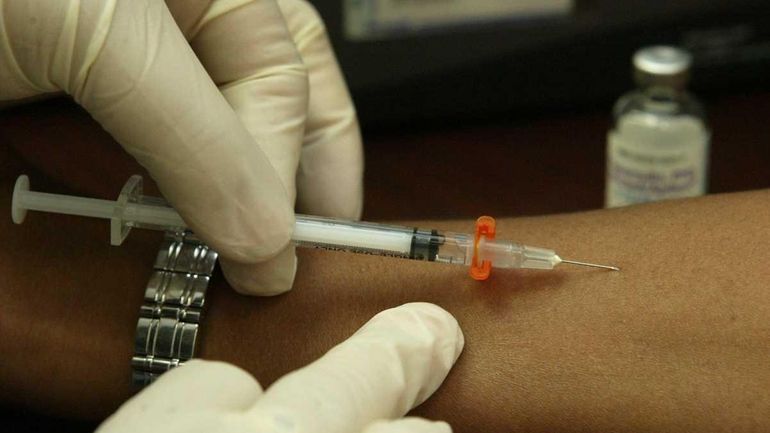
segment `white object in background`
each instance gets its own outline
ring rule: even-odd
[[[635,78],[640,88],[621,97],[615,107],[615,128],[608,133],[605,207],[612,207],[668,199],[698,196],[706,193],[710,134],[705,124],[703,110],[699,102],[685,91],[691,59],[686,51],[670,47],[652,47],[639,50],[634,56]]]
[[[664,120],[642,113],[626,115],[620,120],[617,128],[609,133],[607,154],[608,164],[606,199],[608,208],[665,199],[699,196],[706,192],[706,171],[708,151],[709,134],[701,120],[694,117],[678,117]]]

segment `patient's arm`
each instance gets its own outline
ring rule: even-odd
[[[770,190],[588,213],[498,221],[498,237],[556,249],[563,257],[619,265],[622,273],[562,266],[555,271],[496,272],[487,282],[472,281],[462,267],[329,252],[302,251],[295,291],[276,298],[249,298],[233,293],[219,277],[212,285],[199,355],[228,361],[248,369],[265,385],[285,373],[306,364],[349,335],[376,312],[412,300],[438,303],[457,317],[466,335],[466,349],[442,388],[417,413],[451,422],[457,432],[564,431],[745,431],[770,429],[770,214]],[[107,223],[72,217],[30,214],[24,226],[13,226],[8,217],[0,218],[0,272],[4,282],[0,294],[0,397],[50,412],[92,418],[104,417],[129,396],[129,363],[138,308],[160,238],[158,234],[135,231],[122,248],[109,247]],[[471,231],[472,222],[424,222],[420,226]],[[3,184],[0,211],[7,216],[11,185]]]

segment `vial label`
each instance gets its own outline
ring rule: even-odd
[[[668,146],[664,145],[667,137],[658,136],[656,140],[650,140],[651,134],[643,138],[636,134],[621,134],[613,130],[608,134],[605,207],[614,207],[666,199],[690,197],[703,195],[706,191],[707,161],[709,134],[703,129],[697,134],[690,134],[686,137],[679,136],[677,141]]]

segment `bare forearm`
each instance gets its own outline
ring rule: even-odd
[[[566,257],[608,262],[622,266],[620,273],[565,268],[551,272],[497,272],[484,284],[468,279],[464,269],[424,263],[322,252],[302,253],[294,292],[275,298],[247,298],[231,292],[219,278],[210,290],[209,309],[203,327],[201,356],[226,360],[248,369],[265,385],[287,372],[306,364],[346,337],[376,312],[411,300],[438,303],[457,317],[466,335],[466,350],[444,385],[418,412],[429,417],[448,419],[458,431],[564,430],[671,431],[767,430],[770,381],[770,274],[761,254],[770,242],[770,193],[758,192],[612,211],[500,221],[499,236],[555,248]],[[9,289],[3,289],[2,340],[4,359],[0,376],[3,399],[22,395],[30,405],[87,417],[103,417],[129,395],[128,367],[138,306],[159,238],[154,234],[137,234],[120,250],[106,246],[106,228],[99,223],[60,217],[53,219],[30,215],[30,222],[17,228],[3,221],[2,274],[11,276]],[[468,231],[469,222],[419,224]],[[47,239],[48,250],[28,247]]]
[[[386,259],[350,258],[347,270],[328,264],[338,258],[320,254],[304,261],[298,283],[299,291],[273,305],[277,318],[297,310],[297,332],[340,320],[333,335],[326,328],[305,334],[311,341],[326,335],[340,339],[372,313],[403,302],[418,300],[437,303],[456,315],[466,335],[467,349],[443,387],[419,412],[427,416],[446,418],[457,427],[472,426],[474,431],[544,430],[671,431],[768,430],[770,376],[770,268],[763,259],[770,236],[770,193],[758,192],[610,211],[501,221],[499,236],[535,245],[552,246],[565,256],[619,264],[624,271],[615,273],[564,267],[555,272],[498,272],[485,284],[468,279],[464,270],[428,264],[401,263],[395,269]],[[441,226],[468,230],[469,222]],[[321,352],[308,353],[303,363]]]

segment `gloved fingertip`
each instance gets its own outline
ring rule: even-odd
[[[300,212],[315,215],[328,216],[350,220],[360,220],[363,209],[363,189],[361,185],[350,185],[354,182],[348,180],[340,181],[335,178],[335,185],[326,185],[317,179],[306,179],[299,176],[298,188],[297,208]]]
[[[224,362],[193,359],[162,375],[152,384],[124,403],[118,411],[106,420],[97,431],[123,432],[136,430],[124,428],[131,424],[132,420],[144,420],[149,422],[147,431],[155,431],[150,427],[153,421],[174,421],[172,414],[182,415],[178,412],[187,411],[190,415],[199,411],[230,413],[244,410],[252,406],[263,393],[262,387],[253,376],[241,368]]]
[[[459,324],[454,316],[446,310],[435,304],[424,302],[414,302],[405,304],[399,307],[381,312],[380,314],[387,314],[402,309],[406,312],[416,315],[421,323],[425,326],[433,333],[454,343],[444,347],[452,353],[447,353],[453,364],[457,360],[464,347],[464,336]]]
[[[433,421],[422,418],[414,417],[405,417],[405,418],[394,420],[378,420],[366,426],[362,433],[452,433],[451,425],[443,421]]]
[[[254,263],[270,261],[281,254],[287,247],[292,247],[291,238],[294,229],[295,221],[293,209],[268,219],[254,219],[253,217],[236,215],[238,219],[221,223],[214,227],[193,227],[194,231],[202,237],[213,248],[220,253],[220,258],[235,263]]]
[[[363,212],[363,199],[354,200],[349,203],[341,208],[338,212],[341,218],[356,221],[360,220]]]
[[[252,375],[240,367],[223,361],[196,359],[191,359],[182,366],[184,368],[176,368],[161,376],[155,383],[169,384],[174,383],[184,386],[191,382],[196,382],[199,384],[204,384],[208,382],[214,383],[247,383],[255,389],[257,394],[261,394],[262,390],[261,386]]]
[[[298,263],[293,245],[286,248],[276,256],[269,260],[258,263],[242,263],[225,259],[220,260],[223,272],[227,280],[235,291],[244,295],[259,296],[274,296],[287,292],[292,289]]]
[[[259,224],[255,230],[261,235],[255,247],[257,259],[256,261],[263,261],[280,255],[288,248],[295,250],[291,240],[295,225],[295,216],[293,208],[286,208],[282,206],[281,208],[283,212],[279,215],[272,218],[270,223]],[[268,226],[268,231],[263,229]]]

